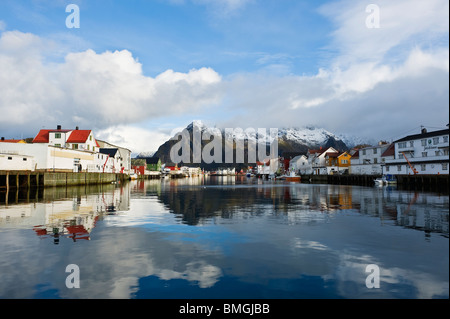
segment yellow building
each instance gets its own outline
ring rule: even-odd
[[[350,162],[351,156],[348,152],[345,152],[341,154],[337,157],[338,161],[337,166],[341,168],[347,168],[350,166]]]

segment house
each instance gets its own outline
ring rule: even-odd
[[[132,165],[131,170],[132,168],[132,172],[138,175],[145,175],[146,166],[142,165]]]
[[[349,170],[350,174],[361,175],[382,175],[382,167],[384,166],[384,162],[388,153],[385,153],[390,147],[392,144],[384,142],[380,142],[375,146],[370,146],[366,147],[356,150],[350,160],[351,164]]]
[[[278,172],[279,171],[279,167],[280,159],[278,158],[269,158],[262,161],[258,161],[256,162],[257,168],[257,174],[260,175],[272,175]]]
[[[57,125],[56,129],[41,129],[32,142],[33,144],[38,143],[48,144],[56,147],[95,152],[100,148],[100,146],[95,139],[91,130],[81,130],[77,127],[74,129],[62,129],[61,125]]]
[[[445,129],[429,132],[424,127],[420,133],[407,136],[394,141],[393,158],[385,159],[385,163],[383,173],[395,175],[407,174],[449,174],[449,128]]]
[[[349,169],[351,156],[348,152],[336,152],[332,151],[330,152],[326,151],[324,156],[326,168],[327,170],[327,174],[342,173],[346,171],[348,172],[348,167]]]
[[[313,173],[312,164],[308,159],[309,158],[305,155],[298,155],[290,160],[289,167],[289,171],[294,172],[300,175],[309,175]]]
[[[145,158],[147,169],[147,170],[152,171],[157,171],[157,172],[161,171],[162,164],[160,158],[158,157],[148,157],[146,158]]]
[[[116,148],[100,148],[98,153],[104,155],[105,157],[105,161],[103,165],[102,166],[102,172],[122,173],[123,169],[122,165],[121,167],[121,162],[119,150]]]
[[[308,150],[308,160],[312,165],[313,174],[328,174],[330,170],[329,165],[327,165],[327,161],[326,157],[330,158],[334,156],[330,154],[334,153],[339,154],[339,152],[335,149],[332,147],[330,147],[325,150],[324,151],[321,147],[319,150]]]
[[[131,150],[130,150],[126,148],[115,145],[102,140],[97,140],[97,142],[102,149],[117,149],[117,153],[118,152],[115,156],[116,162],[117,162],[116,167],[116,171],[122,173],[127,174],[131,174]]]

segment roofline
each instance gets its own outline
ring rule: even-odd
[[[129,151],[132,152],[130,149],[120,146],[115,145],[106,141],[98,139],[94,139],[98,142],[103,142],[108,144],[117,148],[121,148]]]
[[[421,133],[407,136],[397,140],[392,143],[394,143],[411,140],[426,138],[443,135],[448,134],[449,134],[449,129],[443,129],[441,130],[424,133]]]

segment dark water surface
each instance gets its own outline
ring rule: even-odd
[[[422,192],[402,191],[390,188],[306,184],[231,177],[202,177],[189,179],[148,181],[90,188],[46,189],[40,194],[26,195],[0,204],[0,298],[223,298],[433,298],[449,298],[449,196]],[[66,279],[73,274],[65,269],[69,265],[77,265],[79,270],[79,288],[68,288]],[[366,268],[370,264],[379,268],[379,288],[368,288],[366,279],[377,274]]]

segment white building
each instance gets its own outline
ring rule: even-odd
[[[33,140],[33,144],[39,143],[52,145],[57,147],[78,150],[82,150],[96,152],[100,147],[93,135],[92,130],[79,130],[78,126],[74,129],[62,129],[59,124],[56,129],[44,129],[39,131],[39,132]]]
[[[404,137],[393,142],[394,146],[393,154],[393,158],[389,159],[385,159],[385,165],[383,171],[384,174],[391,174],[396,175],[407,174],[449,174],[449,129],[430,132],[423,128],[421,133]]]
[[[300,155],[291,159],[289,163],[289,170],[298,174],[303,175],[309,175],[313,173],[312,163],[307,159],[309,158],[305,155]]]
[[[267,159],[263,161],[259,161],[255,164],[257,164],[257,174],[260,175],[273,175],[278,171],[279,167],[279,158],[275,158],[271,159]]]
[[[351,160],[351,164],[349,170],[349,174],[362,175],[381,175],[383,171],[383,166],[385,161],[385,157],[383,155],[385,152],[391,145],[386,143],[380,142],[377,146],[373,146],[362,148],[358,150],[352,155]]]
[[[0,170],[17,170],[32,171],[34,168],[34,159],[32,156],[26,155],[20,155],[8,153],[0,153]]]
[[[114,156],[115,161],[115,165],[114,167],[116,171],[116,173],[121,173],[130,174],[132,173],[131,168],[131,150],[118,146],[112,144],[101,140],[97,140],[97,143],[102,150],[103,153],[109,152],[107,150],[117,149],[117,153]]]
[[[315,175],[329,174],[329,171],[327,168],[327,158],[326,158],[328,153],[334,153],[338,154],[339,152],[335,149],[333,147],[329,147],[329,148],[325,150],[319,149],[321,150],[309,150],[308,153],[308,161],[311,163],[312,167],[312,173]]]

